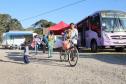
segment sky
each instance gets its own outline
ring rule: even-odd
[[[126,0],[86,0],[78,4],[74,5],[71,6],[57,11],[46,14],[33,18],[25,20],[24,19],[38,15],[51,10],[61,7],[65,5],[70,4],[81,0],[0,0],[0,13],[4,14],[2,13],[8,14],[12,16],[12,18],[15,18],[19,20],[24,28],[30,27],[32,24],[41,19],[45,19],[51,21],[55,23],[57,23],[61,21],[63,21],[68,24],[72,22],[76,23],[84,18],[89,15],[92,14],[97,11],[102,10],[118,10],[125,11],[126,13]]]

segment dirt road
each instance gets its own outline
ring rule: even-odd
[[[40,51],[39,54],[40,55],[34,56],[33,52],[31,55],[35,57],[31,59],[31,63],[26,65],[26,64],[23,63],[22,56],[22,52],[24,51],[12,50],[0,50],[0,84],[126,84],[126,59],[125,52],[123,55],[122,53],[110,54],[106,53],[106,54],[101,53],[99,54],[94,54],[88,53],[80,54],[80,58],[78,63],[76,67],[69,67],[69,64],[66,62],[60,62],[59,59],[59,55],[56,53],[54,53],[53,58],[48,59],[47,56],[47,54],[42,54]]]

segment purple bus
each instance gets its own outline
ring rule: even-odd
[[[91,48],[92,53],[93,52],[97,52],[97,51],[100,47],[101,49],[106,48],[113,48],[117,51],[123,51],[126,46],[126,12],[121,11],[109,10],[102,10],[104,11],[99,11],[95,13],[94,14],[89,16],[77,23],[77,26],[79,34],[78,46],[82,47]]]

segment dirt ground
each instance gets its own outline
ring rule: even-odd
[[[102,52],[97,54],[89,53],[80,53],[80,57],[77,66],[73,67],[69,67],[69,63],[65,62],[60,62],[59,59],[59,55],[58,53],[54,53],[52,58],[47,58],[48,55],[41,52],[37,53],[39,54],[35,56],[35,55],[33,52],[30,54],[32,57],[30,64],[24,64],[23,59],[23,51],[17,50],[4,50],[0,49],[0,84],[126,84],[126,53]]]

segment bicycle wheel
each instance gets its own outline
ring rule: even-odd
[[[60,54],[60,60],[61,62],[64,61],[64,51],[65,50],[61,49]]]
[[[69,60],[68,56],[68,52],[69,54],[68,50],[64,52],[64,61],[67,62],[68,62],[68,58]]]
[[[71,49],[70,48],[69,55],[69,60],[68,60],[71,67],[73,67],[77,64],[79,56],[79,55],[78,51],[76,47],[75,47]]]
[[[61,48],[60,55],[60,60],[61,62],[66,61],[68,61],[68,55],[67,51],[66,51],[62,49]]]

